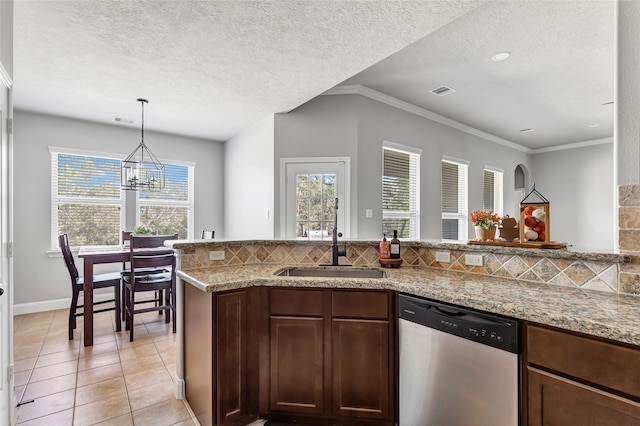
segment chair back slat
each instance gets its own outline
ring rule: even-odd
[[[168,235],[158,235],[142,236],[130,235],[130,247],[132,250],[136,248],[154,248],[163,247],[165,241],[170,240],[174,240],[178,238],[178,233]]]
[[[175,257],[173,253],[166,253],[168,254],[147,255],[141,254],[137,254],[132,256],[132,264],[134,269],[143,268],[155,268],[167,266],[168,267],[175,267]]]
[[[72,286],[76,284],[78,280],[79,275],[75,263],[69,244],[68,238],[68,234],[61,234],[58,238],[59,246],[61,250],[66,266],[70,275],[71,281]]]

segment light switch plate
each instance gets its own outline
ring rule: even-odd
[[[469,266],[483,266],[483,255],[479,255],[465,254],[465,264]]]
[[[437,262],[444,263],[450,263],[450,252],[444,252],[439,251],[435,252],[435,259]]]
[[[365,209],[365,217],[368,218],[372,218],[373,216],[373,209]]]
[[[210,251],[209,254],[209,260],[224,260],[225,258],[225,251],[223,250],[220,250],[216,251]]]

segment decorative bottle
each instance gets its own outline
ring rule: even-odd
[[[379,258],[382,259],[389,259],[390,257],[390,245],[386,238],[386,234],[383,234],[383,239],[379,244]]]
[[[397,237],[397,230],[394,230],[394,233],[393,238],[390,243],[390,258],[395,259],[400,258],[400,242]]]

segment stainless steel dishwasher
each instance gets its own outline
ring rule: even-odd
[[[398,298],[400,350],[399,363],[399,426],[517,426],[519,419],[519,359],[518,323],[514,320],[402,294]]]

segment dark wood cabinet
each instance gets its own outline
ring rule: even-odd
[[[257,418],[258,389],[257,366],[257,347],[255,333],[250,324],[255,318],[248,306],[257,302],[255,292],[251,288],[231,292],[204,294],[194,287],[187,285],[185,291],[184,331],[186,397],[201,425],[241,425],[249,423]]]
[[[324,336],[324,318],[286,317],[271,317],[270,322],[270,409],[276,411],[314,415],[322,415],[325,409],[324,402],[325,389],[323,372],[325,363],[323,342]]]
[[[640,425],[640,351],[631,347],[578,334],[529,324],[526,328],[525,373],[524,378],[527,405],[524,411],[526,416],[522,423],[532,426],[553,425]]]
[[[349,417],[363,419],[391,420],[390,413],[390,401],[392,397],[390,385],[389,352],[389,321],[374,320],[332,319],[332,327],[333,397],[333,414],[337,417]]]
[[[333,424],[394,424],[396,418],[395,407],[396,384],[395,357],[394,294],[388,291],[340,290],[271,289],[269,293],[269,385],[262,388],[269,388],[269,412],[262,413],[265,417],[286,420],[298,419],[302,422]]]

